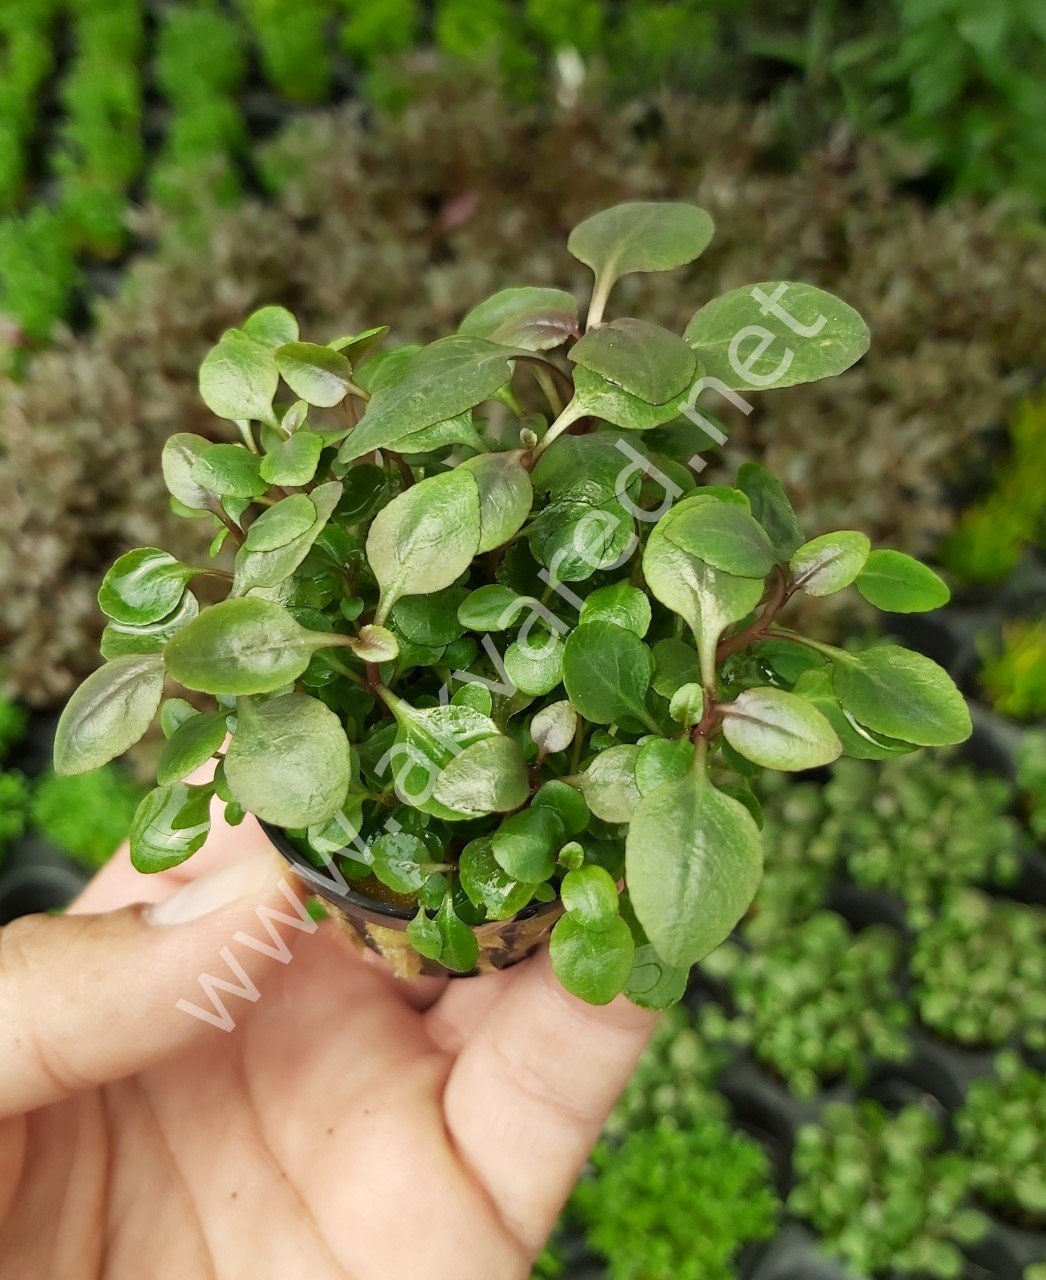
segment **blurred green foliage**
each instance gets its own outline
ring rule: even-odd
[[[984,660],[980,675],[981,684],[995,709],[1002,714],[1023,721],[1037,721],[1046,716],[1046,621],[1018,620],[1003,626],[1000,643],[984,643]]]
[[[49,772],[34,785],[29,813],[32,824],[47,841],[91,872],[102,866],[127,837],[134,812],[146,789],[131,780],[124,769],[110,765],[89,774],[61,777]]]

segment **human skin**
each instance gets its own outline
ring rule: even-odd
[[[590,1007],[561,990],[543,952],[508,971],[463,981],[394,979],[376,958],[360,954],[330,922],[308,933],[287,902],[285,869],[252,818],[231,829],[216,815],[208,846],[180,868],[148,878],[134,872],[125,849],[95,878],[66,917],[28,917],[0,929],[0,1280],[224,1280],[235,1277],[324,1280],[515,1280],[526,1275],[654,1025],[654,1018],[620,998],[604,1008]],[[242,985],[220,952],[228,946],[259,995],[223,997],[236,1029],[225,1032],[175,1007],[180,998],[209,1009],[200,974]],[[269,917],[289,952],[282,963],[257,913],[266,904],[284,917]],[[242,943],[244,933],[271,947],[269,956]]]

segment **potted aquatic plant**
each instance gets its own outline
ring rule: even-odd
[[[851,653],[794,631],[779,617],[793,595],[821,596],[853,586],[875,605],[900,612],[936,607],[949,593],[930,569],[851,530],[805,537],[781,487],[760,465],[744,464],[733,487],[701,484],[698,451],[721,431],[697,406],[702,390],[745,407],[744,394],[842,373],[868,346],[867,327],[848,305],[814,286],[772,281],[736,290],[701,306],[681,336],[643,318],[606,316],[613,283],[628,272],[673,269],[698,257],[713,233],[708,214],[685,204],[625,204],[594,215],[572,231],[568,248],[596,277],[586,319],[570,294],[555,288],[507,288],[468,312],[456,333],[421,347],[387,347],[384,326],[316,345],[282,307],[265,307],[222,336],[200,367],[200,394],[236,438],[223,443],[180,432],[167,441],[161,463],[174,510],[209,531],[210,553],[191,565],[153,547],[119,557],[100,586],[105,664],[73,694],[56,733],[55,768],[65,774],[94,769],[133,746],[158,716],[165,739],[154,788],[134,816],[130,854],[143,873],[172,867],[202,847],[216,796],[231,823],[252,812],[313,893],[402,972],[475,972],[515,962],[550,934],[553,966],[567,989],[597,1004],[620,993],[657,1008],[679,999],[689,967],[721,942],[747,909],[761,875],[760,808],[750,782],[760,769],[808,770],[845,753],[871,759],[965,739],[970,727],[964,699],[934,662],[890,643]],[[213,760],[213,781],[185,780]]]

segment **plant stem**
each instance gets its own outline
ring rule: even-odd
[[[772,622],[788,598],[788,587],[787,576],[778,566],[772,571],[774,580],[761,614],[746,628],[734,635],[720,641],[716,651],[716,660],[717,664],[743,649],[755,640],[765,635]]]
[[[593,291],[586,320],[586,331],[590,330],[597,325],[601,323],[613,281],[611,277],[605,276],[596,281]]]
[[[585,410],[575,398],[570,401],[550,426],[544,437],[533,450],[532,458],[536,461],[550,445],[557,438],[575,422],[585,415]]]

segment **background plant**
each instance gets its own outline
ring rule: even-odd
[[[962,1246],[979,1240],[987,1230],[987,1220],[967,1205],[968,1171],[960,1154],[941,1150],[942,1131],[939,1122],[922,1106],[907,1106],[893,1116],[875,1102],[863,1101],[854,1106],[832,1102],[825,1107],[820,1123],[800,1127],[793,1158],[798,1180],[788,1199],[789,1209],[815,1226],[824,1250],[840,1258],[854,1273],[864,1275],[925,1274],[946,1279],[963,1273]]]
[[[1037,1049],[1046,1043],[1046,911],[1006,900],[993,900],[971,889],[954,893],[941,908],[940,914],[918,934],[910,963],[915,980],[914,997],[922,1021],[948,1039],[970,1046],[996,1046],[1018,1039]]]
[[[1042,1073],[1025,1066],[1018,1055],[1008,1051],[997,1058],[994,1075],[973,1083],[955,1120],[961,1145],[970,1162],[972,1185],[984,1200],[1009,1217],[1028,1225],[1046,1222],[1046,1164],[1041,1139],[1046,1120],[1046,1085]]]
[[[1034,721],[1046,716],[1046,622],[1020,620],[1003,625],[1000,643],[984,642],[984,660],[980,675],[980,682],[995,709],[1001,713],[1019,720]]]

